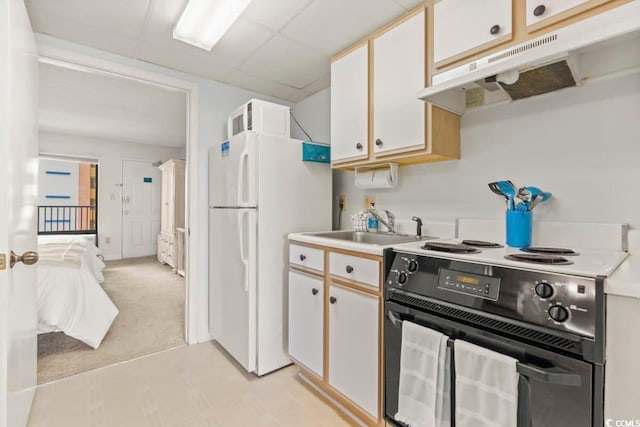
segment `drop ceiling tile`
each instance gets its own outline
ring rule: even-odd
[[[226,83],[239,87],[254,91],[263,94],[294,102],[298,102],[310,95],[308,92],[276,82],[270,81],[250,74],[240,70],[236,70],[228,79]]]
[[[395,1],[407,10],[410,10],[418,6],[418,5],[425,4],[425,0],[393,0]]]
[[[315,48],[330,55],[337,53],[360,39],[365,37],[390,21],[406,12],[400,5],[392,0],[317,0],[312,3],[294,19],[282,30],[283,34],[291,39]]]
[[[66,21],[71,25],[83,24],[82,27],[89,30],[83,35],[90,36],[90,29],[101,29],[111,33],[137,39],[142,28],[149,5],[150,0],[111,0],[107,1],[89,0],[26,0],[27,9],[32,20],[37,15],[36,21],[40,23],[54,17],[60,22]],[[40,32],[38,25],[34,25],[34,30]]]
[[[118,54],[125,56],[134,56],[136,51],[136,37],[130,37],[118,32],[107,30],[102,28],[98,28],[81,21],[75,21],[67,17],[56,14],[48,14],[39,8],[32,8],[29,13],[32,26],[37,32],[84,45]]]
[[[259,75],[269,80],[278,82],[296,88],[301,89],[326,74],[330,71],[330,57],[319,53],[279,35],[277,35],[255,52],[239,69],[253,75]]]
[[[243,12],[242,16],[254,22],[259,23],[273,30],[279,30],[290,20],[308,5],[313,0],[252,0],[247,9]]]
[[[201,77],[219,81],[224,80],[235,68],[221,61],[217,61],[215,57],[208,55],[210,53],[194,47],[186,49],[181,46],[169,43],[165,46],[159,44],[141,43],[138,47],[137,59],[138,59],[181,71]]]
[[[330,87],[330,83],[331,79],[329,73],[315,81],[304,87],[303,89],[310,94],[313,94],[319,91]]]

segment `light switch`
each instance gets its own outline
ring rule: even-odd
[[[110,200],[115,200],[116,198],[116,197],[115,193],[110,193]]]

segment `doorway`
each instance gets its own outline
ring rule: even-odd
[[[161,212],[162,176],[156,162],[150,162],[131,160],[123,160],[122,165],[122,258],[130,258],[152,256],[157,254],[157,239],[160,232]]]
[[[159,261],[157,244],[162,216],[162,175],[158,166],[170,161],[189,164],[189,92],[76,63],[56,60],[41,62],[41,152],[78,158],[90,156],[100,163],[100,185],[96,202],[100,205],[99,234],[92,248],[75,239],[59,239],[38,251],[57,257],[39,267],[46,275],[49,288],[69,291],[77,288],[79,296],[86,289],[92,298],[72,298],[63,305],[59,299],[49,301],[51,309],[71,320],[72,328],[43,316],[39,320],[38,383],[43,383],[182,345],[188,340],[189,326],[188,287],[189,275],[189,259],[178,275],[177,268]],[[87,260],[66,259],[68,254],[84,254],[88,250],[95,254],[89,259],[97,265],[94,271],[80,273]],[[182,218],[186,217],[184,199],[189,195],[189,181],[183,178],[179,185],[182,189]],[[185,247],[190,244],[184,219],[181,225]],[[92,305],[77,308],[78,301]],[[55,262],[65,256],[66,264]]]

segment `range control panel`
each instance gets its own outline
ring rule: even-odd
[[[438,288],[486,299],[496,301],[499,295],[500,279],[501,278],[455,271],[450,269],[440,268],[438,278]]]
[[[575,333],[583,336],[594,337],[598,310],[602,307],[603,295],[603,282],[594,278],[581,277],[470,262],[395,251],[391,255],[390,264],[386,272],[385,283],[386,290],[398,290],[410,294],[459,305],[494,314],[562,331]]]

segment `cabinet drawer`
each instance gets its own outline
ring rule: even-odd
[[[465,57],[486,48],[511,40],[512,30],[512,0],[441,0],[434,5],[434,62],[436,66],[443,65]]]
[[[380,272],[380,262],[375,260],[337,253],[330,253],[330,274],[339,277],[367,285],[377,289],[379,288]]]
[[[295,265],[315,270],[319,272],[324,272],[324,250],[291,244],[289,248],[289,263]]]

